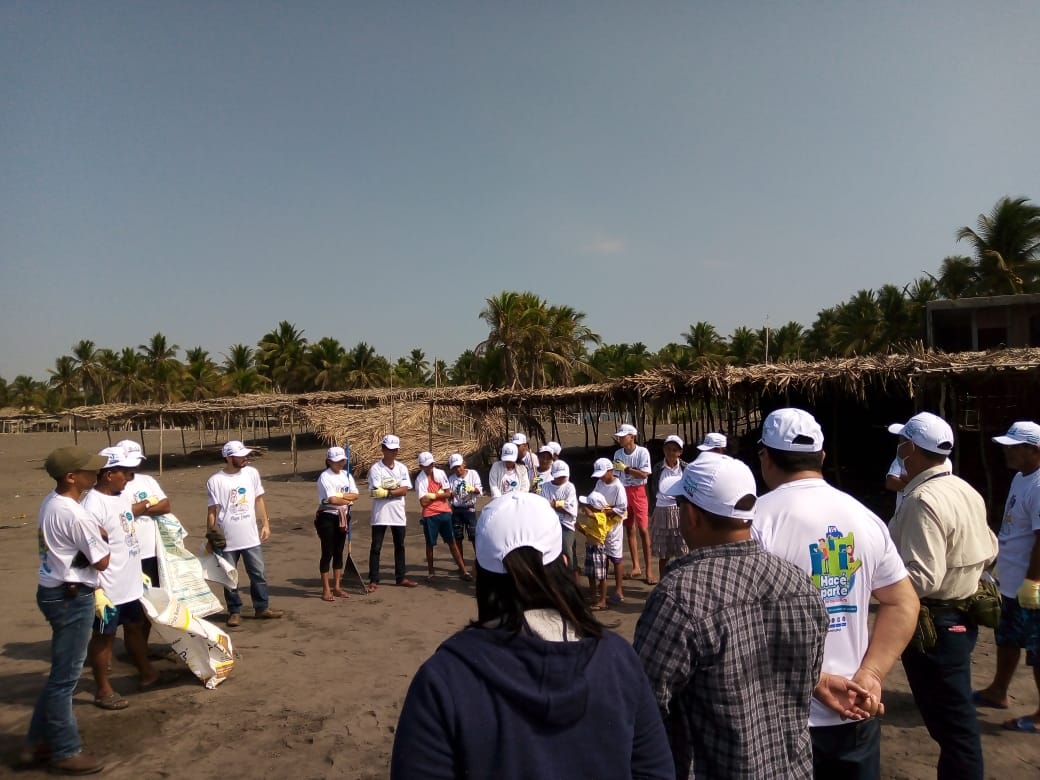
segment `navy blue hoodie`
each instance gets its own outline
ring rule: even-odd
[[[544,780],[674,778],[674,765],[659,711],[641,665],[632,647],[620,637],[605,630],[603,638],[554,643],[527,635],[511,636],[504,631],[474,628],[461,631],[443,643],[417,673],[409,689],[396,731],[391,768],[393,780],[435,780],[459,778]]]

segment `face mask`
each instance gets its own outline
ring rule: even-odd
[[[900,468],[902,472],[906,473],[906,457],[901,455],[900,454],[900,448],[904,446],[904,444],[913,444],[909,441],[898,444],[896,450],[896,458],[899,463]]]

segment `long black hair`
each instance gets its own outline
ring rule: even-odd
[[[512,633],[519,633],[525,626],[523,611],[533,609],[552,609],[557,611],[568,625],[580,636],[598,638],[602,635],[603,627],[594,617],[561,556],[551,563],[543,565],[541,552],[532,547],[520,547],[507,554],[502,561],[507,573],[502,574],[491,572],[477,565],[476,592],[479,618],[470,624],[470,628],[481,628],[491,624]]]

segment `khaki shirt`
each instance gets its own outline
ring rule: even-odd
[[[890,533],[907,569],[912,583],[919,597],[943,600],[957,600],[967,598],[976,592],[981,573],[995,559],[998,549],[996,536],[988,526],[984,501],[980,494],[963,479],[947,473],[942,464],[923,471],[912,479],[903,490],[903,500],[889,526]]]

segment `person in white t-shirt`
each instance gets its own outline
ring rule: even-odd
[[[468,539],[475,550],[477,516],[475,509],[478,497],[483,493],[482,481],[477,471],[467,467],[463,456],[459,453],[453,453],[449,459],[449,488],[451,492],[452,522],[453,534],[464,557],[464,540]]]
[[[107,464],[108,459],[74,446],[57,448],[46,457],[45,469],[55,483],[54,490],[45,497],[38,515],[38,537],[40,561],[36,599],[39,608],[51,627],[50,670],[46,683],[35,704],[26,740],[16,759],[16,768],[29,768],[49,762],[52,769],[58,773],[89,774],[101,771],[103,764],[83,750],[72,705],[72,697],[79,681],[87,651],[95,609],[95,594],[99,573],[106,569],[110,561],[110,550],[99,526],[82,508],[80,500],[95,484],[98,470]]]
[[[550,481],[541,487],[541,493],[550,503],[556,513],[561,525],[563,551],[568,569],[572,571],[576,581],[578,576],[577,547],[575,529],[578,510],[578,498],[576,489],[569,479],[570,473],[569,465],[564,460],[557,460],[552,463],[550,471]]]
[[[115,444],[126,452],[128,459],[137,459],[138,465],[131,471],[131,479],[123,490],[132,499],[136,533],[141,551],[141,565],[143,573],[148,576],[153,586],[160,585],[157,548],[160,543],[153,518],[172,512],[170,500],[154,478],[139,471],[140,465],[145,459],[141,446],[135,440],[127,439]],[[147,643],[151,630],[151,621],[146,621],[145,626],[145,639]]]
[[[326,468],[319,476],[317,483],[319,503],[314,522],[321,546],[319,569],[322,586],[322,599],[328,603],[338,598],[350,599],[349,595],[341,587],[344,564],[343,552],[350,539],[352,522],[351,507],[360,495],[353,477],[347,468],[348,459],[344,448],[333,446],[328,449],[326,455]],[[330,584],[330,566],[332,573]]]
[[[518,456],[516,461],[526,469],[530,481],[533,480],[538,470],[538,463],[537,458],[530,448],[527,437],[524,433],[516,432],[511,437],[509,442],[517,447]]]
[[[598,478],[593,491],[603,497],[606,503],[606,511],[609,520],[619,518],[621,522],[613,526],[606,536],[603,547],[607,560],[613,565],[615,577],[615,589],[608,599],[610,604],[617,605],[624,602],[623,586],[624,572],[623,544],[624,524],[629,511],[627,490],[614,470],[614,464],[606,458],[601,458],[594,461],[592,477]]]
[[[368,592],[374,592],[380,584],[380,554],[387,528],[391,530],[394,552],[396,585],[409,588],[417,587],[417,583],[406,577],[405,539],[407,518],[406,514],[405,497],[412,486],[407,467],[396,459],[400,446],[400,438],[389,433],[381,441],[382,458],[370,467],[367,478],[370,492],[373,499],[371,525],[371,543],[369,559],[369,577]]]
[[[997,573],[1002,600],[1001,621],[995,632],[997,660],[993,682],[973,695],[976,705],[1007,709],[1010,705],[1008,690],[1020,659],[1021,649],[1026,649],[1026,664],[1032,667],[1034,680],[1040,698],[1040,425],[1031,421],[1014,422],[1005,435],[992,438],[1002,446],[1007,466],[1016,471],[1010,487],[998,540]],[[1040,706],[1034,713],[1010,719],[1003,724],[1006,729],[1035,734],[1040,732]]]
[[[613,468],[617,473],[626,493],[628,512],[624,524],[633,565],[630,576],[635,578],[645,574],[646,584],[655,585],[657,580],[651,567],[652,545],[649,533],[649,506],[646,490],[646,484],[652,469],[650,453],[646,448],[636,444],[637,429],[629,424],[622,424],[614,436],[620,446],[614,454]],[[642,548],[643,567],[641,570],[637,549],[637,539]]]
[[[501,449],[500,460],[493,464],[489,472],[489,490],[492,497],[496,497],[513,492],[530,492],[530,480],[527,468],[518,462],[519,455],[517,446],[512,443],[504,443]]]
[[[822,673],[850,679],[869,693],[869,699],[858,694],[857,704],[864,712],[879,712],[883,681],[911,637],[917,624],[918,601],[902,561],[883,521],[856,500],[824,482],[822,474],[824,436],[812,414],[800,409],[787,408],[773,411],[763,423],[759,457],[763,479],[770,491],[757,501],[752,534],[765,549],[805,570],[820,592],[830,617]],[[843,722],[842,717],[815,697],[811,703],[809,724],[813,745],[813,767],[816,777],[875,778],[880,776],[880,723],[874,718]],[[868,618],[872,596],[880,603],[872,636],[869,632]]]
[[[675,484],[680,481],[687,463],[681,459],[684,442],[681,437],[673,434],[666,437],[663,446],[664,458],[653,466],[647,486],[648,501],[653,507],[650,523],[650,528],[652,547],[658,557],[658,573],[662,576],[671,559],[683,557],[689,554],[689,549],[680,529],[679,508],[675,499],[669,492]]]
[[[144,592],[142,575],[140,542],[136,534],[136,525],[132,498],[125,489],[139,460],[117,447],[109,447],[98,453],[107,458],[106,466],[98,472],[97,485],[84,498],[83,507],[107,536],[111,555],[109,566],[99,576],[99,587],[112,606],[95,619],[88,655],[96,685],[94,705],[106,710],[124,710],[130,703],[114,690],[110,678],[114,640],[119,627],[123,627],[124,643],[131,661],[138,670],[140,689],[155,686],[160,677],[149,661],[145,629],[148,619],[140,602]]]
[[[256,619],[277,619],[283,617],[283,612],[270,608],[262,545],[271,536],[270,521],[259,472],[247,462],[252,451],[240,441],[233,440],[223,445],[222,452],[226,466],[207,480],[208,507],[207,512],[207,535],[214,552],[237,567],[238,561],[242,558],[250,584],[250,593]],[[224,592],[229,616],[226,624],[230,628],[241,627],[242,600],[238,590],[225,587]]]
[[[542,494],[542,487],[552,482],[552,477],[550,472],[554,459],[552,450],[548,445],[544,445],[538,450],[537,457],[538,464],[536,473],[531,481],[531,492]]]

